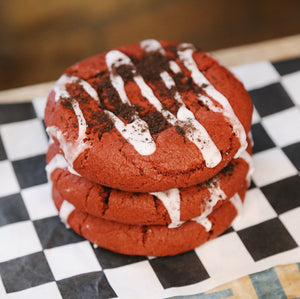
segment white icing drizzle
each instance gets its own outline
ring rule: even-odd
[[[211,183],[209,187],[208,186],[208,190],[210,193],[210,201],[209,201],[211,206],[214,207],[219,200],[225,200],[227,197],[223,190],[222,190],[220,186],[220,182],[218,179],[214,178]]]
[[[231,204],[232,203],[236,210],[238,215],[241,213],[242,207],[242,201],[239,195],[238,194],[237,192],[230,200]]]
[[[181,72],[181,70],[177,63],[175,61],[171,60],[169,63],[169,66],[172,72],[176,74]]]
[[[248,138],[250,141],[250,143],[252,147],[254,146],[254,142],[252,133],[250,130],[248,134]]]
[[[60,143],[60,146],[63,151],[65,155],[66,159],[71,166],[80,153],[84,151],[90,145],[83,140],[86,138],[86,130],[87,126],[86,121],[80,108],[78,103],[75,99],[71,99],[70,102],[78,121],[78,136],[75,142],[68,141],[63,134],[57,127],[53,126],[47,128],[47,131],[51,138],[55,137]],[[61,98],[70,98],[70,95],[66,89],[67,84],[77,83],[82,86],[85,91],[91,96],[99,100],[96,92],[93,88],[89,83],[77,77],[73,76],[62,75],[58,81],[54,85],[53,89],[55,92],[55,101],[57,101]]]
[[[69,227],[69,226],[67,222],[68,218],[70,215],[75,209],[75,208],[72,204],[65,200],[64,200],[60,208],[59,214],[61,221],[65,224],[68,229]]]
[[[191,141],[200,149],[202,153],[207,167],[213,167],[219,164],[222,159],[220,152],[210,137],[208,133],[204,127],[197,121],[193,113],[185,106],[179,93],[176,90],[174,97],[178,103],[182,104],[181,105],[177,113],[177,119],[183,123],[178,123],[178,125],[185,126],[185,136]],[[176,85],[171,76],[166,72],[162,72],[160,75],[163,81],[167,88],[171,88]]]
[[[192,219],[193,220],[200,224],[204,227],[207,232],[209,232],[211,230],[212,224],[210,220],[206,217],[204,218],[198,218],[200,219],[196,218]]]
[[[168,227],[171,228],[175,228],[179,226],[183,223],[180,219],[180,193],[179,189],[175,188],[174,189],[170,189],[165,191],[149,193],[155,196],[159,199],[160,199],[163,204],[167,210],[170,218],[171,222]]]
[[[142,78],[137,78],[140,76],[135,76],[139,81],[135,80],[141,89],[142,94],[145,93],[145,96],[155,107],[171,124],[183,127],[185,127],[185,136],[197,146],[201,152],[206,163],[206,167],[214,167],[220,163],[222,159],[220,152],[210,137],[206,130],[196,119],[193,113],[185,106],[179,93],[176,91],[174,96],[177,102],[181,105],[177,113],[177,119],[174,118],[173,114],[165,110],[162,110],[162,106],[158,99],[154,95],[152,91]],[[159,42],[151,39],[141,42],[141,46],[146,51],[158,51],[164,55],[166,53]],[[176,86],[174,81],[167,71],[163,71],[160,76],[166,87],[169,89]],[[178,72],[179,67],[174,60],[171,67],[177,72]]]
[[[152,90],[145,82],[143,78],[139,75],[135,76],[134,77],[134,81],[136,82],[140,89],[143,96],[148,99],[149,102],[155,107],[157,111],[161,112],[163,115],[170,123],[175,125],[177,120],[175,116],[168,111],[163,109],[163,107],[161,103],[157,97],[154,94]]]
[[[99,98],[97,93],[95,89],[87,82],[75,76],[71,76],[64,74],[56,81],[53,87],[53,89],[55,92],[55,101],[57,101],[61,98],[69,98],[70,96],[66,89],[66,85],[68,84],[77,83],[82,86],[85,91],[93,98],[98,100],[99,102]]]
[[[150,133],[146,122],[136,117],[133,123],[129,124],[124,123],[111,112],[107,110],[103,111],[109,115],[115,126],[126,140],[133,145],[139,154],[144,155],[149,155],[155,152],[156,146]],[[78,138],[74,143],[66,140],[66,139],[60,130],[56,127],[49,127],[47,130],[50,136],[57,138],[69,164],[72,165],[75,160],[78,156],[88,145],[84,141],[86,136],[85,132],[87,127],[86,122],[78,103],[75,99],[71,100],[72,107],[77,118],[79,127],[78,132]],[[100,100],[96,91],[89,83],[75,76],[71,76],[63,75],[56,83],[53,88],[55,92],[55,100],[58,101],[61,97],[69,98],[70,96],[66,89],[66,84],[77,83],[83,87],[84,89],[94,100],[99,102]],[[123,95],[121,88],[119,88],[120,80],[118,80],[117,83],[113,83],[115,88]],[[126,104],[126,99],[122,96],[121,100]]]
[[[172,124],[175,125],[177,120],[169,111],[164,110],[161,103],[155,96],[151,88],[146,84],[144,80],[141,76],[136,74],[136,71],[133,64],[128,56],[121,52],[116,50],[112,50],[106,54],[106,62],[110,71],[110,76],[113,85],[117,91],[120,97],[122,102],[125,103],[131,104],[125,92],[124,83],[121,77],[117,74],[113,74],[112,70],[113,66],[118,67],[122,65],[127,65],[131,66],[133,70],[134,80],[139,87],[143,96],[148,99],[148,100],[158,111],[162,112],[163,116]],[[139,118],[135,114],[135,119]],[[148,127],[146,123],[144,124]]]
[[[198,217],[191,219],[197,222],[203,226],[207,232],[211,230],[212,224],[210,220],[207,217],[211,212],[205,217],[204,216],[205,214],[202,215]],[[234,206],[237,211],[238,216],[241,212],[242,208],[242,202],[240,197],[237,192],[230,200],[230,201]]]
[[[195,119],[191,119],[190,121],[189,119],[189,126],[185,127],[185,136],[190,140],[200,149],[205,161],[206,165],[208,168],[212,168],[216,166],[221,162],[222,158],[222,157],[219,151],[216,146],[207,133],[207,132],[201,124]]]
[[[53,171],[57,169],[66,169],[71,173],[78,176],[82,176],[74,170],[67,162],[63,155],[59,154],[56,154],[47,165],[46,168],[47,175],[49,180]]]
[[[210,196],[208,202],[206,202],[206,206],[205,209],[200,216],[193,218],[192,220],[197,222],[204,226],[204,227],[208,232],[211,228],[211,223],[207,217],[207,216],[211,214],[215,205],[217,204],[219,200],[225,200],[227,197],[223,190],[221,189],[219,180],[215,178],[216,179],[213,179],[209,187],[208,188],[209,193],[210,191]]]
[[[77,141],[78,141],[82,142],[83,140],[86,136],[86,130],[87,126],[86,121],[81,110],[79,106],[79,103],[74,99],[72,99],[71,102],[74,112],[77,118],[79,127],[78,130],[78,136]]]
[[[240,156],[240,158],[241,158],[247,163],[249,168],[248,167],[248,171],[246,177],[246,179],[249,187],[251,181],[251,177],[254,171],[253,163],[251,155],[246,151],[243,151]]]
[[[96,92],[86,81],[82,80],[77,77],[73,76],[62,75],[58,81],[55,84],[53,88],[55,92],[55,101],[57,101],[61,98],[70,98],[70,94],[67,92],[66,87],[67,84],[75,83],[76,82],[83,87],[86,92],[91,96],[96,96],[98,99],[98,96]],[[77,141],[82,140],[85,138],[85,134],[87,126],[85,119],[77,101],[74,99],[72,99],[71,102],[72,107],[76,116],[78,120],[78,137]]]
[[[60,147],[63,151],[65,155],[65,157],[68,163],[69,164],[73,166],[73,163],[82,151],[83,152],[89,145],[83,141],[83,139],[76,138],[78,139],[74,142],[70,141],[68,141],[60,129],[55,126],[51,126],[47,128],[47,133],[53,138],[55,137],[59,142],[60,143]]]
[[[171,228],[175,228],[183,224],[185,222],[180,220],[180,192],[177,188],[161,192],[154,192],[150,194],[154,195],[159,198],[167,210],[169,214],[171,221],[168,227]],[[218,203],[219,200],[224,200],[228,198],[220,186],[220,181],[217,179],[213,179],[208,189],[210,196],[205,209],[200,216],[196,217],[190,220],[197,222],[203,226],[207,232],[211,230],[212,224],[208,217],[213,211],[214,206]],[[230,200],[235,207],[239,214],[242,207],[242,202],[237,192]],[[241,158],[245,160],[249,165],[249,170],[247,175],[247,179],[251,176],[252,162],[251,156],[245,151],[241,154]]]
[[[69,98],[70,95],[69,94],[66,89],[66,84],[77,82],[73,80],[72,80],[70,76],[64,75],[62,75],[55,83],[53,87],[53,89],[55,93],[55,100],[56,102],[60,100],[60,98]]]
[[[153,39],[147,39],[140,42],[141,49],[142,48],[147,52],[159,52],[164,55],[165,53],[165,52],[161,45],[157,40]]]
[[[194,47],[193,45],[183,43],[178,48],[178,55],[180,59],[188,70],[191,72],[191,76],[195,84],[197,84],[200,88],[204,84],[206,85],[205,90],[208,96],[209,96],[222,105],[223,111],[224,116],[228,118],[231,122],[233,129],[240,141],[241,146],[235,156],[235,158],[239,157],[242,151],[244,151],[247,147],[246,134],[244,128],[235,114],[229,102],[226,97],[217,90],[214,87],[207,79],[198,68],[198,67],[194,59],[193,60]]]
[[[129,100],[125,91],[124,84],[124,82],[122,78],[119,74],[115,73],[113,73],[113,65],[116,69],[117,68],[122,65],[128,65],[133,66],[132,62],[131,62],[130,58],[121,52],[116,50],[111,50],[113,51],[108,52],[105,57],[107,66],[110,73],[110,79],[113,86],[116,90],[117,91],[122,102],[130,105],[131,104]]]
[[[160,73],[160,76],[165,85],[168,89],[171,89],[174,85],[175,87],[175,83],[171,76],[169,75],[167,71],[163,71],[165,72]],[[178,96],[178,92],[176,92],[174,97],[175,97],[177,101],[180,101],[181,99],[181,97],[179,97]],[[176,98],[178,97],[178,99]]]
[[[144,155],[149,155],[155,152],[156,148],[156,145],[148,129],[148,124],[141,119],[137,117],[135,119],[132,123],[126,124],[123,122],[116,116],[111,112],[106,110],[106,112],[110,117],[115,127],[128,142],[133,145],[135,149],[139,154]]]
[[[209,109],[210,110],[214,112],[220,113],[224,113],[223,112],[222,108],[219,107],[215,105],[211,99],[205,95],[201,94],[198,94],[197,97],[202,101],[204,105],[206,105]]]
[[[61,100],[59,99],[62,98],[69,98],[70,96],[67,90],[66,89],[66,85],[69,84],[76,83],[82,86],[85,91],[92,97],[99,100],[98,95],[95,89],[87,82],[75,76],[71,76],[64,74],[56,81],[53,87],[53,89],[55,92],[55,101]]]
[[[149,193],[159,198],[168,212],[171,222],[168,227],[171,228],[175,228],[183,224],[185,222],[180,220],[180,193],[179,189],[175,188],[164,191],[160,192],[155,192]],[[207,188],[210,193],[210,197],[205,209],[200,216],[193,218],[192,220],[197,222],[204,226],[207,231],[209,231],[211,227],[210,220],[206,217],[212,213],[214,207],[219,200],[225,200],[227,197],[223,190],[220,187],[219,181],[216,178],[212,183],[210,187]]]
[[[120,119],[113,114],[113,113],[106,110],[113,122],[115,126],[126,140],[133,145],[136,150],[142,155],[149,155],[154,153],[156,149],[156,145],[150,133],[147,123],[138,117],[137,111],[133,117],[134,121],[132,123],[128,124],[123,123]],[[122,65],[129,65],[133,67],[133,65],[129,57],[117,50],[113,50],[106,54],[106,63],[108,67],[110,74],[111,83],[118,93],[120,98],[122,102],[126,104],[131,105],[126,93],[124,86],[124,82],[121,76],[113,72],[113,67],[117,68]]]
[[[210,205],[207,205],[205,210],[200,216],[193,219],[192,220],[196,221],[205,227],[207,231],[209,231],[210,229],[209,223],[210,222],[207,218],[208,215],[213,211],[213,207],[216,205],[219,200],[225,200],[227,197],[223,190],[220,187],[220,182],[217,180],[213,180],[211,185],[208,189],[210,193]],[[242,158],[249,166],[248,173],[247,171],[246,179],[248,183],[249,186],[250,182],[251,176],[253,173],[253,164],[251,155],[250,155],[246,150],[241,153],[240,158]],[[241,199],[238,194],[237,192],[230,200],[231,202],[235,207],[238,213],[239,214],[242,208],[242,203]],[[208,227],[209,229],[209,230],[207,230]]]

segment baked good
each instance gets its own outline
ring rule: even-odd
[[[97,246],[99,246],[122,254],[135,255],[161,256],[174,255],[191,250],[214,238],[224,232],[230,225],[240,208],[245,195],[246,187],[244,187],[228,201],[205,218],[190,220],[175,228],[169,228],[163,225],[129,225],[107,220],[97,217],[91,215],[76,209],[70,204],[54,189],[53,199],[63,221],[77,233],[83,236]]]
[[[245,195],[252,174],[250,132],[252,113],[252,104],[249,96],[242,84],[212,57],[189,44],[164,41],[146,40],[139,43],[125,46],[100,54],[77,63],[66,70],[54,85],[48,96],[45,112],[45,122],[50,139],[50,143],[47,155],[47,173],[52,186],[52,196],[62,220],[76,232],[97,245],[124,254],[165,256],[177,254],[195,248],[226,230],[236,215]]]
[[[193,186],[150,193],[141,193],[124,191],[110,188],[97,184],[77,174],[70,168],[56,145],[52,144],[49,148],[47,155],[47,172],[53,184],[53,188],[57,190],[64,198],[79,210],[98,217],[105,219],[127,224],[142,225],[168,225],[171,227],[175,227],[180,223],[199,216],[219,207],[230,198],[246,183],[245,179],[250,169],[250,164],[242,158],[233,159],[228,165],[212,178],[200,184]]]
[[[126,46],[84,60],[67,69],[54,86],[49,95],[45,112],[45,121],[48,133],[60,147],[69,165],[77,172],[88,179],[102,185],[121,190],[137,192],[153,192],[181,187],[193,186],[214,176],[247,147],[246,136],[250,130],[252,109],[252,104],[249,96],[242,84],[213,58],[189,44],[177,44],[173,42],[147,40],[140,43]]]

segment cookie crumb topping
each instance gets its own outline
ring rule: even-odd
[[[83,134],[93,132],[98,134],[100,139],[103,134],[115,128],[136,150],[140,155],[152,155],[156,149],[156,145],[153,139],[154,135],[173,127],[179,135],[190,140],[200,151],[207,167],[212,168],[219,164],[222,159],[221,154],[205,127],[197,120],[190,107],[185,104],[185,98],[191,93],[198,98],[197,105],[213,112],[221,113],[231,121],[233,133],[240,139],[241,147],[240,151],[244,150],[246,145],[245,132],[228,101],[222,94],[218,92],[199,69],[193,55],[197,50],[192,44],[181,44],[176,47],[169,47],[163,48],[157,40],[146,40],[139,43],[144,53],[138,58],[113,49],[105,55],[108,72],[101,72],[96,76],[85,81],[79,77],[64,75],[60,78],[54,88],[56,101],[61,99],[61,103],[65,109],[73,109],[78,119],[78,129],[82,140],[86,143],[88,139],[82,138]],[[130,84],[135,84],[134,91],[129,91],[126,86]],[[98,111],[90,108],[91,104],[98,107]]]

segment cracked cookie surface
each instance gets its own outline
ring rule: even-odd
[[[77,233],[83,236],[96,245],[122,254],[139,255],[159,256],[174,255],[191,250],[212,239],[224,232],[230,225],[237,214],[237,210],[235,204],[235,200],[230,200],[214,211],[207,218],[211,223],[211,228],[207,231],[204,226],[195,221],[188,221],[176,228],[170,228],[160,225],[129,225],[103,219],[91,215],[73,208],[65,215],[61,215],[62,219]],[[54,191],[53,198],[55,204],[60,213],[63,214],[62,208],[66,201],[57,191]],[[238,193],[238,199],[243,202],[246,189],[244,186]]]
[[[45,121],[49,135],[61,149],[63,154],[74,170],[89,180],[108,187],[135,192],[153,192],[175,188],[193,186],[213,177],[227,165],[246,142],[245,133],[250,131],[252,108],[250,97],[243,86],[233,75],[210,56],[188,44],[177,44],[172,42],[147,40],[137,44],[128,45],[87,59],[70,67],[57,82],[49,94],[45,112]]]
[[[66,167],[67,163],[54,165],[56,157],[60,155],[58,147],[53,143],[49,148],[47,155],[47,161],[48,165],[47,169],[51,169],[49,173],[53,186],[66,200],[72,204],[79,210],[98,217],[105,219],[127,224],[144,225],[170,225],[172,220],[166,207],[170,206],[174,196],[171,192],[143,193],[131,192],[108,188],[90,181],[83,177],[70,172]],[[246,161],[241,158],[237,158],[230,162],[224,169],[211,179],[201,184],[193,186],[178,189],[179,197],[180,201],[178,205],[180,215],[178,221],[185,221],[200,216],[209,209],[215,210],[230,199],[243,185],[247,186],[246,177],[250,167]],[[160,198],[165,193],[168,197],[169,205],[164,205]],[[62,155],[59,159],[63,159]]]

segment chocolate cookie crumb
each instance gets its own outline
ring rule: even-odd
[[[184,136],[185,134],[185,132],[183,128],[179,126],[176,126],[176,131],[179,135]]]
[[[61,98],[60,102],[62,106],[66,109],[73,109],[70,99],[71,98]]]
[[[125,85],[128,81],[133,81],[134,72],[134,68],[130,65],[122,65],[116,68],[113,68],[113,74],[116,73],[121,76],[124,81]]]
[[[149,130],[151,135],[159,133],[170,127],[170,125],[160,112],[156,111],[154,112],[150,112],[143,116],[142,119],[148,124]]]
[[[232,176],[234,172],[234,168],[235,168],[234,162],[231,162],[231,163],[221,170],[220,173],[225,176]]]
[[[136,67],[138,71],[146,81],[154,82],[157,81],[161,80],[160,75],[161,72],[165,71],[169,71],[169,60],[170,60],[167,56],[163,55],[159,52],[148,52],[143,54],[141,58],[136,65]]]

